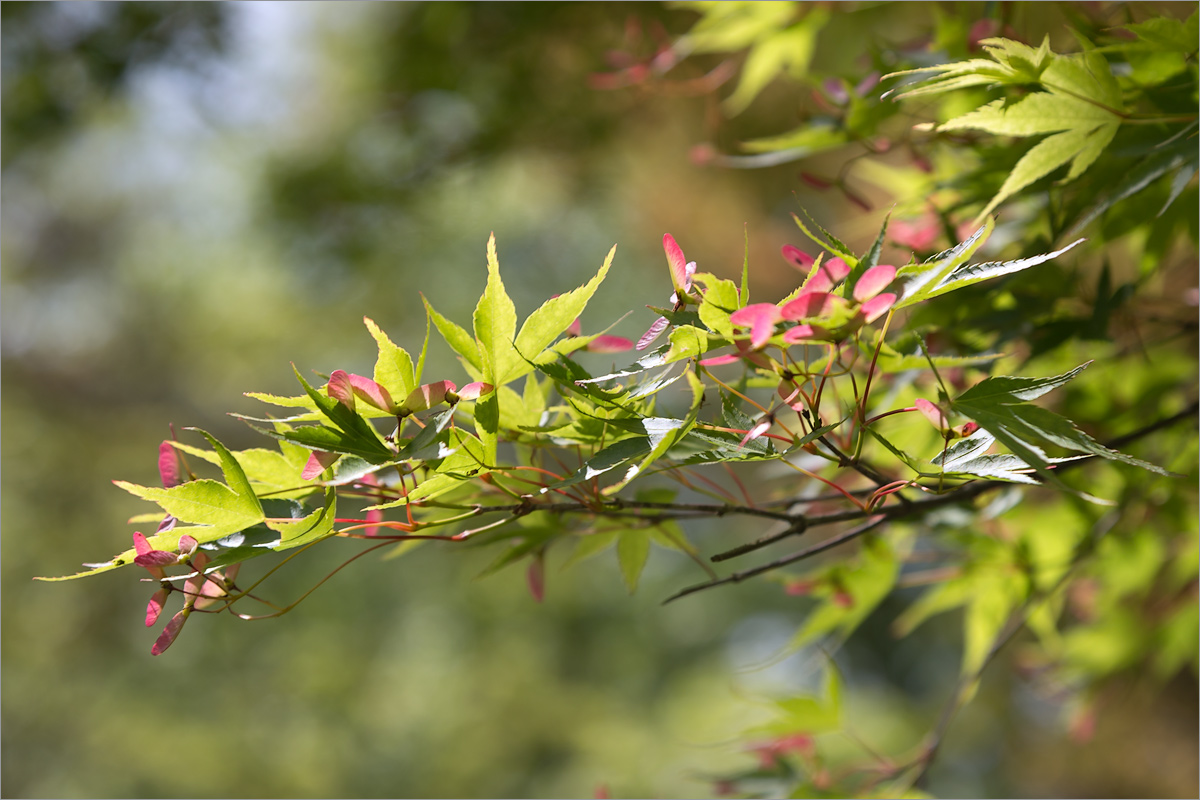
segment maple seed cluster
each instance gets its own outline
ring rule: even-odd
[[[427,410],[443,402],[453,406],[462,400],[471,401],[494,390],[493,385],[483,382],[472,382],[459,390],[454,382],[447,380],[422,385],[413,390],[402,404],[395,404],[387,389],[372,379],[336,369],[330,376],[326,389],[328,396],[336,400],[353,413],[356,409],[356,398],[375,408],[396,415],[398,421],[417,412]],[[300,476],[305,480],[314,480],[326,469],[341,457],[342,453],[314,450]]]
[[[751,345],[756,351],[766,345],[774,335],[776,325],[785,322],[801,322],[783,333],[783,342],[790,345],[807,342],[838,341],[877,319],[894,306],[898,297],[893,293],[882,293],[896,278],[896,268],[889,265],[877,265],[866,270],[855,283],[850,301],[832,291],[851,274],[851,267],[841,258],[831,258],[823,264],[790,245],[783,247],[783,255],[790,263],[808,270],[808,276],[797,295],[780,306],[768,303],[751,304],[733,313],[729,319],[734,326],[751,329]]]
[[[224,571],[214,570],[206,575],[205,568],[209,562],[207,554],[198,550],[198,541],[189,535],[180,536],[176,552],[153,549],[142,532],[134,532],[133,539],[136,555],[134,563],[145,568],[161,585],[149,601],[146,611],[145,623],[148,628],[156,623],[171,592],[175,590],[164,568],[169,566],[184,565],[192,570],[186,577],[182,591],[185,597],[183,609],[175,614],[161,633],[151,650],[153,655],[160,655],[174,643],[187,619],[194,610],[203,610],[214,605],[229,594],[240,564],[234,564]]]

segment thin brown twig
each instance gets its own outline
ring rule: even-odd
[[[664,600],[664,604],[694,593],[721,585],[738,582],[810,557],[843,544],[868,532],[886,521],[886,517],[878,514],[863,524],[828,539],[816,545],[756,567],[731,574],[725,578],[691,586],[680,591]]]
[[[948,492],[871,512],[855,510],[813,517],[793,515],[788,519],[789,525],[786,529],[713,556],[712,561],[722,561],[757,550],[794,535],[799,535],[811,528],[864,517],[872,513],[884,515],[888,518],[894,520],[919,516],[933,509],[973,499],[981,494],[995,489],[1015,485],[1008,482],[996,480],[985,480],[968,483]],[[1190,405],[1173,415],[1106,442],[1104,446],[1110,449],[1115,449],[1188,419],[1194,419],[1200,410],[1200,402],[1194,401]],[[1091,455],[1081,459],[1057,465],[1055,472],[1060,473],[1090,462],[1098,456]]]

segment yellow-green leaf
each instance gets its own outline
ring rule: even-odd
[[[746,59],[738,86],[732,95],[724,101],[724,111],[731,116],[741,113],[765,87],[781,73],[786,72],[793,78],[801,78],[806,74],[814,51],[817,35],[828,20],[829,13],[818,7],[811,10],[801,21],[786,29],[763,38],[752,47]]]
[[[411,356],[402,348],[394,344],[383,330],[370,318],[364,317],[364,323],[377,343],[379,351],[373,374],[373,380],[384,388],[399,402],[410,395],[416,386]]]
[[[464,364],[470,372],[473,368],[472,377],[478,379],[482,379],[482,358],[477,341],[462,327],[444,317],[434,309],[427,299],[422,297],[428,316],[449,346],[463,358]]]
[[[253,511],[247,502],[229,487],[216,481],[204,479],[184,483],[169,489],[142,486],[124,481],[114,481],[115,485],[138,497],[156,503],[167,513],[181,521],[209,527],[203,534],[195,537],[200,542],[211,541],[228,534],[242,530],[260,522],[264,517],[260,507]]]
[[[331,535],[336,515],[336,492],[333,486],[326,488],[323,506],[300,519],[286,522],[268,521],[267,526],[281,534],[281,542],[273,549],[284,550],[309,544]]]
[[[980,130],[994,134],[1020,137],[1079,129],[1090,130],[1107,123],[1119,122],[1119,118],[1110,112],[1092,103],[1071,97],[1047,92],[1037,92],[1015,103],[998,100],[981,107],[969,113],[948,121],[939,126],[938,131],[971,129]]]
[[[1030,149],[1018,162],[998,192],[979,214],[976,219],[986,217],[1002,202],[1017,192],[1063,165],[1081,153],[1091,132],[1087,130],[1068,130],[1048,137]]]
[[[512,364],[496,385],[501,385],[531,372],[534,368],[531,363],[578,318],[609,271],[616,249],[614,244],[596,275],[583,286],[548,300],[531,314],[523,323],[515,341],[516,349],[522,357]]]

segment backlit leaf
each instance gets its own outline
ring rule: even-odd
[[[734,338],[734,329],[729,316],[739,309],[739,293],[735,284],[731,281],[717,278],[708,274],[699,274],[694,277],[704,282],[706,290],[702,298],[698,311],[700,319],[709,329],[727,338]]]
[[[1198,12],[1195,11],[1184,21],[1167,17],[1154,17],[1143,22],[1130,24],[1125,26],[1136,34],[1141,40],[1159,48],[1184,53],[1193,53],[1197,50]]]
[[[281,542],[273,549],[281,551],[309,544],[331,535],[336,515],[336,489],[331,485],[325,492],[323,506],[296,520],[284,522],[268,521],[267,526],[281,535]]]
[[[516,328],[516,314],[514,305],[507,293],[500,275],[495,238],[492,233],[487,244],[487,263],[488,281],[475,309],[473,318],[475,337],[479,344],[484,380],[496,386],[502,385],[503,379],[520,359],[512,347]]]
[[[374,381],[384,388],[394,398],[407,397],[417,385],[411,356],[402,348],[394,344],[383,330],[371,318],[363,317],[364,323],[377,343],[378,355],[373,374]]]
[[[791,641],[788,648],[796,649],[823,636],[836,633],[841,639],[852,633],[890,592],[899,573],[899,563],[895,553],[885,539],[875,536],[864,537],[856,562],[839,564],[831,569],[828,578],[822,582],[822,602],[809,616],[804,625]]]
[[[586,559],[605,551],[613,546],[617,541],[619,533],[615,531],[588,533],[578,537],[576,546],[570,557],[562,564],[562,569],[566,569]]]
[[[1029,150],[1014,167],[997,193],[978,215],[981,219],[1007,198],[1071,160],[1082,159],[1082,168],[1072,170],[1069,177],[1073,178],[1083,171],[1115,135],[1119,125],[1112,123],[1090,129],[1073,129],[1047,137]]]
[[[725,100],[723,106],[726,113],[731,116],[741,113],[766,86],[781,73],[786,73],[795,79],[802,78],[807,72],[815,47],[817,36],[828,20],[830,12],[819,7],[811,7],[805,17],[792,26],[766,36],[751,47],[742,70],[739,83],[733,94]]]
[[[191,534],[200,542],[210,541],[233,532],[239,531],[256,524],[265,517],[255,498],[251,504],[226,485],[209,479],[203,479],[188,482],[169,489],[141,486],[123,481],[114,481],[114,484],[134,495],[158,504],[165,512],[184,522],[207,527],[202,535]]]
[[[535,368],[528,362],[534,360],[577,319],[586,307],[588,302],[607,275],[616,251],[614,244],[596,275],[583,286],[548,300],[526,319],[516,337],[515,347],[524,359],[511,367],[509,373],[502,377],[498,386],[528,373]]]
[[[1015,103],[997,100],[939,126],[940,131],[971,129],[980,130],[997,135],[1022,137],[1056,132],[1076,130],[1087,131],[1118,120],[1112,113],[1094,104],[1077,99],[1047,92],[1036,92]]]
[[[466,330],[444,317],[435,310],[426,298],[422,297],[428,316],[450,347],[463,358],[465,364],[474,369],[473,378],[477,375],[482,375],[483,365],[479,344]],[[423,364],[424,349],[419,364]]]

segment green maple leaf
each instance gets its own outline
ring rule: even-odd
[[[900,94],[900,98],[932,95],[973,86],[1034,86],[1041,89],[1015,101],[1000,99],[943,123],[936,129],[941,132],[970,129],[1001,136],[1024,137],[1051,134],[1028,150],[1018,161],[995,196],[983,208],[976,219],[982,220],[1005,200],[1041,178],[1068,164],[1070,169],[1060,183],[1072,182],[1087,170],[1110,144],[1126,115],[1120,90],[1106,59],[1093,49],[1074,55],[1053,54],[1045,41],[1039,49],[1006,39],[986,39],[982,43],[991,59],[975,59],[892,75],[931,72],[939,73]]]
[[[951,401],[951,409],[976,422],[1023,462],[1048,481],[1067,489],[1051,470],[1054,459],[1050,459],[1042,448],[1051,445],[1136,466],[1164,475],[1172,474],[1152,464],[1104,447],[1062,416],[1029,402],[1066,383],[1083,371],[1092,362],[1088,362],[1064,374],[1043,378],[996,376],[985,379]]]
[[[206,432],[195,429],[209,440],[217,454],[226,483],[205,479],[186,482],[170,488],[145,487],[123,481],[114,481],[115,485],[139,497],[155,502],[167,513],[186,523],[208,527],[191,535],[202,543],[251,527],[265,519],[263,509],[241,466],[231,453],[217,440]]]

